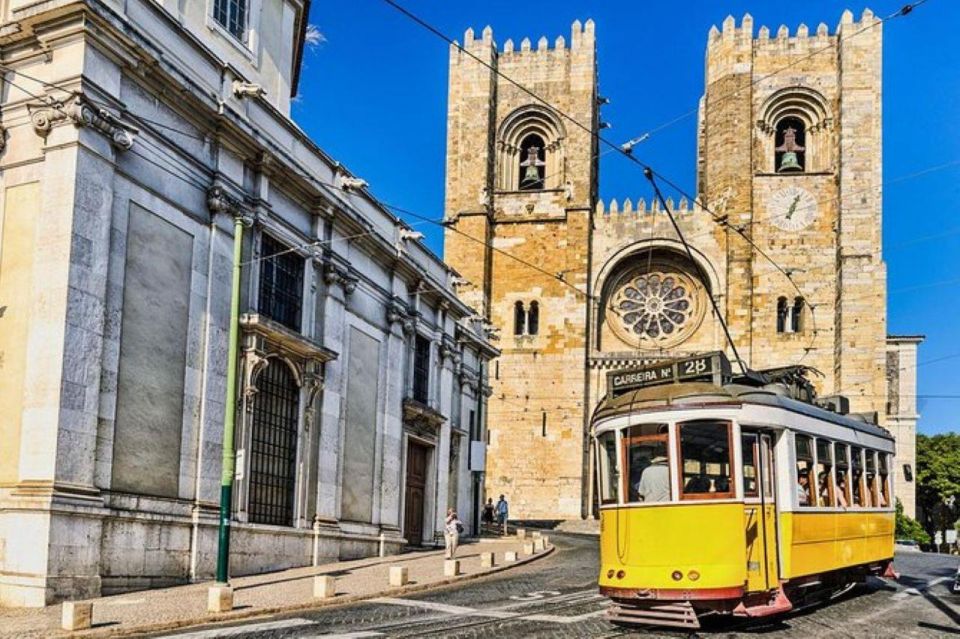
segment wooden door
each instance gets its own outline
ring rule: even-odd
[[[744,485],[747,576],[747,591],[752,592],[772,589],[778,585],[778,577],[775,491],[771,440],[769,435],[753,432],[744,432],[742,436],[743,476]]]
[[[428,448],[414,441],[409,441],[407,451],[407,466],[405,488],[404,534],[409,545],[417,546],[422,545],[424,513],[424,501],[427,473]]]

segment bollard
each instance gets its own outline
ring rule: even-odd
[[[336,593],[336,579],[331,576],[314,576],[313,591],[313,596],[317,599],[324,599],[334,597]]]
[[[523,553],[527,555],[532,555],[536,553],[535,543],[531,541],[523,542]]]
[[[542,532],[540,531],[533,531],[532,534],[532,538],[536,540],[542,537]]]
[[[405,586],[408,582],[408,570],[406,567],[398,566],[391,566],[389,570],[389,586]]]
[[[222,585],[213,586],[208,589],[208,612],[215,613],[227,612],[233,609],[233,590],[230,586]]]
[[[542,538],[537,538],[533,540],[533,545],[534,551],[539,552],[545,550],[545,546],[544,542]]]
[[[62,606],[62,629],[70,631],[76,631],[90,629],[92,624],[92,603],[82,602],[64,602]]]
[[[495,566],[495,553],[491,552],[485,552],[480,554],[481,560],[481,567],[486,568],[491,568]]]
[[[504,562],[516,562],[518,557],[516,551],[506,551],[504,557]]]
[[[545,548],[549,546],[549,538],[548,536],[544,536],[541,538],[543,541],[543,543]]]
[[[516,534],[518,539],[522,540],[526,539],[526,530],[523,528],[517,528],[516,530]]]
[[[454,559],[444,560],[444,576],[450,577],[454,577],[460,575],[460,564],[459,560]]]

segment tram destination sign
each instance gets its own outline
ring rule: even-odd
[[[730,364],[723,352],[715,352],[705,355],[675,360],[669,360],[657,364],[618,370],[607,373],[607,387],[609,396],[615,396],[627,391],[650,386],[687,381],[711,381],[720,386],[730,375]]]

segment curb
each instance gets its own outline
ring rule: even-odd
[[[217,614],[213,613],[203,617],[170,622],[148,624],[123,628],[106,627],[76,632],[71,632],[58,629],[47,637],[110,637],[133,636],[175,630],[186,627],[205,626],[298,611],[337,607],[378,598],[403,595],[437,589],[457,583],[480,579],[521,566],[551,555],[556,551],[556,545],[552,546],[537,554],[524,557],[508,564],[501,564],[483,572],[445,578],[433,582],[402,587],[394,587],[363,595],[347,595],[327,600],[314,600],[286,606],[277,606]]]

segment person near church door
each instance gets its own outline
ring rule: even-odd
[[[450,508],[447,513],[444,530],[445,546],[445,559],[451,559],[455,558],[459,540],[459,536],[463,529],[462,523],[454,509]]]

